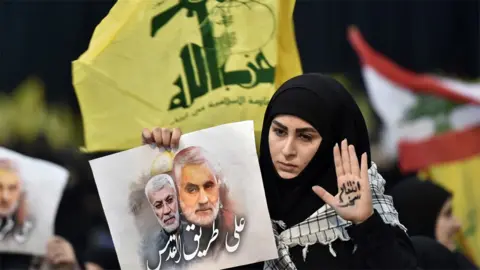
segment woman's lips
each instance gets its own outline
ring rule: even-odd
[[[295,164],[281,162],[277,162],[278,165],[281,170],[289,172],[294,170],[299,166],[293,165]]]

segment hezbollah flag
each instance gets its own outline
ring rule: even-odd
[[[415,73],[403,68],[374,50],[362,37],[358,29],[352,26],[348,33],[348,38],[359,57],[362,64],[362,72],[372,105],[385,124],[383,146],[392,155],[398,155],[401,169],[406,172],[423,171],[440,184],[454,193],[454,213],[462,220],[464,240],[463,248],[470,247],[467,251],[477,262],[480,258],[480,231],[477,225],[480,220],[480,98],[480,83],[469,83],[445,77]]]
[[[96,28],[87,51],[73,62],[73,79],[83,118],[85,133],[85,147],[87,151],[106,151],[126,149],[138,145],[142,128],[155,126],[178,127],[187,132],[230,122],[254,119],[256,133],[260,131],[265,108],[278,85],[293,76],[301,74],[300,62],[296,46],[292,19],[295,0],[152,0],[119,0],[100,24]]]

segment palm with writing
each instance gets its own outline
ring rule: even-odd
[[[335,197],[320,186],[314,186],[312,189],[321,199],[335,210],[339,216],[356,224],[361,223],[369,218],[373,213],[372,197],[369,183],[368,170],[368,161],[366,152],[361,156],[361,166],[359,166],[357,157],[354,146],[348,144],[346,139],[341,142],[341,150],[337,143],[333,150],[336,174],[337,175],[338,193]]]

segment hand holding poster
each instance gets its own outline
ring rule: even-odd
[[[147,145],[91,161],[91,165],[122,269],[220,269],[272,259],[278,257],[265,198],[255,145],[253,121],[247,121],[224,125],[199,131],[181,136],[178,152],[165,149],[153,148]]]
[[[0,252],[40,255],[45,254],[45,247],[49,238],[53,236],[56,212],[69,174],[67,170],[57,165],[41,160],[28,157],[2,147],[0,147]]]

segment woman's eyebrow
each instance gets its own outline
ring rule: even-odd
[[[316,129],[312,127],[305,127],[301,128],[297,128],[296,131],[298,133],[307,132],[318,133]],[[288,127],[276,120],[273,120],[272,122],[279,127],[283,129],[288,130]]]
[[[271,121],[276,125],[283,129],[289,130],[287,129],[289,128],[276,120]]]
[[[304,128],[298,128],[297,127],[296,132],[300,133],[305,132],[319,133],[316,131],[317,130],[311,127],[306,127]]]

